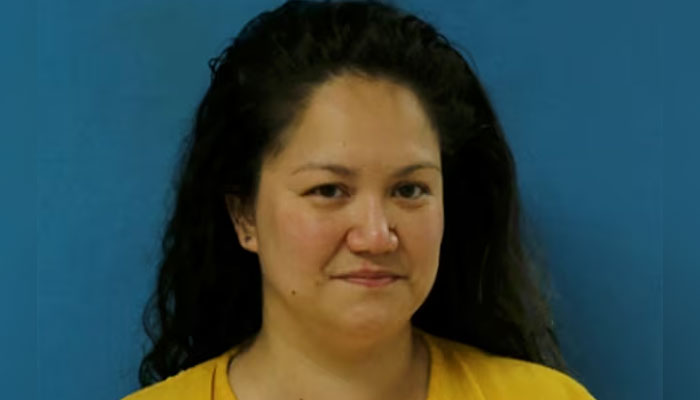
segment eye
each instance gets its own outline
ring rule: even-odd
[[[333,196],[333,194],[338,193],[339,185],[335,184],[326,184],[315,187],[306,194],[319,194],[325,198],[337,198],[337,196]]]
[[[404,199],[413,200],[420,198],[431,193],[428,187],[425,185],[417,183],[401,183],[395,190],[395,192],[399,192],[399,196]],[[336,184],[322,184],[310,190],[305,194],[310,195],[318,195],[324,198],[333,199],[338,198],[349,191],[343,189],[342,185]]]
[[[402,194],[402,197],[409,199],[416,199],[425,195],[430,194],[430,190],[425,185],[416,183],[406,183],[399,186],[396,190]],[[412,196],[412,194],[417,194],[417,196]]]

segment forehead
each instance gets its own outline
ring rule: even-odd
[[[363,164],[379,158],[390,163],[394,161],[405,162],[407,157],[427,159],[439,164],[439,147],[437,135],[415,93],[406,87],[390,81],[349,75],[337,77],[317,87],[311,96],[307,107],[285,133],[285,148],[280,155],[280,162],[294,162],[316,158],[322,155],[326,161],[341,161],[336,158],[354,158],[345,161]]]

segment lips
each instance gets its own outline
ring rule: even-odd
[[[404,278],[404,276],[385,270],[373,270],[365,268],[359,270],[332,276],[333,279],[336,279],[350,284],[357,285],[369,288],[378,288],[387,287],[400,279]]]
[[[370,288],[378,288],[387,286],[399,280],[399,278],[395,276],[386,276],[381,278],[363,278],[349,277],[340,279],[340,281],[355,285],[358,285]]]
[[[403,276],[387,271],[360,270],[338,275],[332,277],[338,279],[377,279],[396,278],[400,278]]]

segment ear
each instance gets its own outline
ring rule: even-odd
[[[245,206],[237,196],[227,194],[225,197],[226,204],[229,216],[233,224],[237,234],[239,242],[243,248],[256,254],[258,250],[258,242],[257,231],[255,223],[255,219],[252,213]]]

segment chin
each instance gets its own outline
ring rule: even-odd
[[[359,339],[364,338],[371,340],[384,336],[391,335],[403,328],[406,324],[410,324],[410,317],[406,319],[397,319],[396,313],[379,313],[378,312],[362,314],[358,313],[350,318],[342,321],[342,325],[339,329],[344,332]]]

